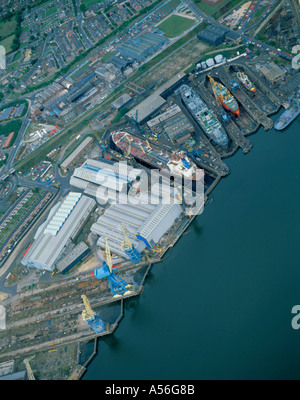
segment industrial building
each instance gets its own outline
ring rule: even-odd
[[[235,31],[230,30],[225,33],[225,37],[226,41],[230,43],[231,42],[235,44],[237,44],[241,42],[242,41],[242,37],[240,33]]]
[[[150,32],[147,32],[137,37],[128,39],[118,47],[118,51],[123,55],[131,58],[134,60],[141,61],[149,56],[160,48],[165,45],[168,39],[162,35],[158,35]]]
[[[81,260],[88,254],[89,254],[91,250],[90,249],[84,242],[80,242],[77,246],[74,246],[72,250],[64,257],[58,262],[56,266],[57,270],[64,274],[67,272]]]
[[[130,190],[134,191],[138,184],[137,179],[141,178],[140,174],[142,170],[130,166],[125,162],[115,162],[105,159],[95,160],[89,159],[78,168],[76,168],[70,180],[70,184],[75,187],[84,191],[84,193],[97,198],[98,203],[105,204],[116,199],[116,195],[122,193],[127,195]]]
[[[125,115],[129,120],[142,124],[148,120],[155,113],[166,103],[166,100],[156,93],[151,94],[153,95],[148,96],[148,97],[133,108]]]
[[[179,144],[181,144],[191,137],[191,133],[195,130],[194,129],[192,125],[188,120],[185,115],[181,112],[173,116],[164,123],[163,126],[166,133],[172,142],[176,142]]]
[[[81,142],[77,148],[64,160],[60,166],[63,171],[65,172],[80,159],[82,155],[86,153],[86,151],[92,147],[93,143],[93,138],[89,136],[84,139],[82,143]]]
[[[101,186],[99,185],[124,193],[128,191],[129,184],[133,182],[136,176],[132,173],[136,170],[126,163],[118,162],[113,162],[109,160],[103,159],[99,160],[87,159],[80,167],[75,169],[73,175],[70,180],[70,184],[76,186],[79,180],[83,181],[81,189],[82,187],[83,189],[85,184],[92,183]],[[72,178],[77,178],[76,180]]]
[[[208,26],[197,34],[198,39],[204,42],[214,46],[218,46],[224,42],[225,38],[226,31],[220,27],[213,25],[208,25]]]
[[[76,192],[70,192],[63,201],[58,202],[51,210],[46,221],[40,226],[35,235],[34,241],[30,247],[26,252],[21,262],[25,266],[52,271],[67,245],[75,238],[89,217],[96,205],[95,200]]]
[[[100,237],[97,243],[101,248],[105,248],[105,238],[107,237],[110,248],[112,252],[128,260],[128,257],[122,247],[122,243],[124,239],[122,231],[122,223],[126,227],[129,239],[136,249],[140,254],[146,247],[155,247],[163,236],[180,216],[182,211],[180,204],[171,201],[164,204],[157,196],[157,202],[153,201],[154,194],[151,198],[145,194],[140,197],[140,201],[136,204],[135,202],[124,204],[112,203],[92,226],[91,231]]]
[[[112,56],[114,57],[110,58],[109,63],[113,64],[114,66],[122,72],[124,72],[126,68],[132,66],[133,62],[133,61],[128,59],[127,57],[119,55],[120,56]]]
[[[130,95],[126,93],[124,94],[118,98],[113,102],[111,103],[111,107],[117,110],[119,110],[124,107],[128,105],[131,101],[132,99]]]
[[[125,115],[127,119],[137,123],[141,124],[145,123],[158,112],[160,108],[166,104],[166,98],[179,86],[180,86],[183,79],[186,75],[184,72],[179,72],[166,82],[164,83],[158,88],[149,96],[142,101],[133,108]]]
[[[284,79],[285,75],[286,75],[286,71],[279,66],[273,62],[267,62],[266,64],[262,65],[259,66],[259,70],[270,83],[274,83],[283,79]]]
[[[191,134],[194,130],[192,125],[183,113],[178,105],[173,105],[164,112],[158,115],[152,119],[147,122],[148,127],[154,132],[160,130],[164,130],[172,142],[176,142],[179,144],[181,144],[191,136]]]
[[[174,105],[170,107],[165,111],[155,117],[151,119],[147,122],[148,127],[153,131],[154,131],[156,127],[173,116],[181,112],[181,110],[179,106],[175,104],[176,105]]]
[[[118,69],[111,63],[107,63],[99,67],[98,66],[95,70],[95,73],[103,80],[106,82],[110,82],[111,83],[115,81],[119,78],[121,77],[121,73],[119,69]]]

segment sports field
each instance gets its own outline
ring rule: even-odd
[[[178,36],[190,28],[196,23],[193,19],[183,17],[176,15],[171,15],[170,17],[166,19],[156,27],[163,32],[168,38],[173,38]]]

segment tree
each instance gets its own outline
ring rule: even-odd
[[[83,2],[80,6],[80,9],[84,14],[87,10],[87,8],[85,4]]]

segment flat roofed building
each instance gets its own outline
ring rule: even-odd
[[[155,93],[154,93],[141,102],[132,109],[126,115],[127,118],[133,121],[141,124],[145,122],[166,103],[166,100],[164,99],[160,96]]]
[[[213,25],[208,25],[208,26],[197,34],[198,39],[206,43],[210,44],[214,46],[219,46],[225,40],[225,36],[226,30],[225,30],[220,27]]]
[[[74,247],[70,253],[65,256],[57,263],[56,267],[63,275],[67,272],[72,268],[81,260],[88,254],[89,254],[91,250],[89,248],[82,240],[78,245]]]
[[[142,61],[144,59],[149,56],[159,48],[163,46],[169,39],[162,35],[158,35],[150,32],[147,32],[135,38],[130,38],[125,41],[118,47],[118,51],[123,55],[131,58],[134,60]]]
[[[191,132],[195,131],[194,130],[192,125],[188,120],[186,116],[181,112],[166,120],[163,124],[163,126],[166,133],[169,137],[172,142],[176,142],[180,144],[181,144],[190,137]]]
[[[112,101],[111,105],[114,109],[118,110],[125,106],[129,104],[129,103],[132,99],[130,95],[126,93],[125,93],[113,102]]]
[[[81,189],[87,189],[90,184],[105,187],[120,192],[127,192],[130,186],[139,174],[141,170],[134,168],[123,162],[112,162],[108,160],[98,160],[88,159],[80,167],[75,169],[72,177],[70,181],[70,184]]]
[[[81,142],[72,153],[62,162],[61,166],[60,166],[63,171],[67,171],[70,167],[76,163],[88,149],[92,147],[93,143],[93,138],[89,136],[84,139],[82,143]]]
[[[284,70],[279,66],[273,62],[269,62],[259,67],[260,72],[262,73],[269,82],[273,83],[283,79],[286,75],[286,71]]]
[[[76,236],[92,212],[96,205],[95,200],[81,194],[80,193],[70,192],[65,199],[69,205],[68,212],[65,210],[61,211],[61,207],[64,202],[58,203],[50,212],[47,219],[39,228],[35,236],[35,240],[21,261],[23,265],[51,271],[53,270],[66,245],[70,243]],[[59,215],[63,218],[57,222],[53,217]]]
[[[97,243],[101,248],[105,249],[105,238],[107,237],[111,251],[126,259],[129,259],[122,247],[122,242],[124,239],[122,232],[122,223],[126,226],[128,237],[138,252],[142,252],[146,246],[151,247],[155,246],[182,213],[181,205],[173,202],[165,204],[157,197],[156,204],[150,203],[155,195],[151,197],[144,195],[141,203],[135,204],[121,204],[115,203],[110,205],[94,224],[92,225],[91,230],[94,234],[100,236]],[[148,202],[143,203],[146,199]]]
[[[171,117],[181,112],[181,110],[179,106],[178,105],[174,105],[170,107],[166,110],[166,111],[158,115],[147,122],[148,127],[152,130],[154,128],[159,124],[160,124],[164,121],[169,119]]]

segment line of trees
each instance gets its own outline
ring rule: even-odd
[[[22,19],[22,10],[19,10],[16,14],[16,18],[15,16],[16,21],[15,36],[13,40],[12,47],[12,51],[14,51],[20,48],[20,37],[22,29],[21,27]]]

